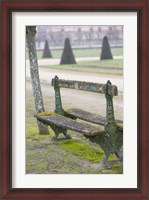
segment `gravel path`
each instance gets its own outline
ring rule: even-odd
[[[58,65],[60,63],[60,59],[59,58],[55,59],[56,58],[52,59],[44,59],[38,60],[38,62],[39,66],[52,65]],[[75,58],[77,62],[82,61],[94,61],[99,60],[99,57],[82,57],[80,58]],[[123,59],[123,56],[114,56],[114,59]],[[27,65],[29,65],[29,60],[27,60]]]
[[[56,74],[59,78],[64,79],[75,80],[82,81],[95,82],[106,83],[108,79],[109,80],[113,83],[111,84],[117,85],[119,93],[123,93],[123,77],[122,75],[104,74],[92,72],[80,72],[74,71],[64,70],[45,68],[39,67],[39,72],[40,80],[49,83],[51,83],[52,77],[53,79]],[[27,79],[30,79],[30,74],[29,63],[27,60],[26,65],[26,75]],[[44,64],[45,65],[48,60],[41,60]],[[40,62],[40,59],[39,62],[39,66],[42,66]]]

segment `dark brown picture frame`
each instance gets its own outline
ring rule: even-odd
[[[103,199],[137,199],[145,200],[149,199],[149,144],[148,135],[149,131],[148,120],[148,104],[149,84],[148,77],[149,69],[148,71],[149,44],[148,40],[149,30],[148,16],[149,12],[149,1],[147,0],[91,0],[77,0],[73,1],[67,0],[24,0],[2,0],[1,3],[1,44],[0,91],[1,96],[0,105],[0,113],[1,117],[0,124],[0,130],[1,134],[0,147],[1,150],[0,155],[0,199]],[[16,189],[12,188],[12,91],[12,17],[12,12],[31,12],[36,12],[109,12],[137,12],[137,48],[138,60],[137,70],[138,74],[137,81],[137,145],[137,189],[125,188],[120,188],[122,189],[114,188],[109,189],[107,188],[102,189],[96,188],[92,189],[82,188],[67,189],[69,188],[61,189],[56,188],[52,189],[26,188],[22,189],[20,188]]]

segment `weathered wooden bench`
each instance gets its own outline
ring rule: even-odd
[[[111,84],[110,80],[105,84],[69,80],[59,79],[56,75],[51,84],[54,86],[55,94],[55,111],[49,114],[43,113],[38,113],[35,117],[42,122],[48,124],[52,128],[55,133],[54,139],[58,138],[59,133],[63,133],[66,138],[72,138],[67,133],[67,129],[82,133],[83,135],[91,141],[96,143],[100,145],[104,152],[105,152],[106,156],[104,160],[106,163],[111,153],[115,153],[118,158],[122,159],[122,154],[121,156],[120,150],[123,144],[123,128],[121,120],[115,120],[114,113],[113,100],[113,96],[117,96],[118,94],[117,86]],[[106,117],[88,112],[80,109],[75,108],[67,110],[64,110],[62,106],[61,96],[60,92],[60,88],[67,88],[80,90],[94,92],[104,94],[106,98]],[[76,121],[77,118],[91,123],[84,123]],[[92,123],[100,126],[95,126],[91,124]]]

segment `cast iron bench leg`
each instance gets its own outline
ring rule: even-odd
[[[120,151],[117,150],[116,152],[115,150],[115,154],[118,159],[123,160],[123,156]]]
[[[68,133],[67,135],[67,129],[64,129],[63,132],[64,136],[68,139],[71,139],[71,137]]]
[[[62,128],[55,125],[53,125],[51,124],[50,126],[54,132],[55,134],[56,135],[52,137],[52,140],[57,140],[60,133],[63,133],[66,138],[67,139],[71,139],[71,137],[68,133],[67,135],[67,129],[66,128]]]

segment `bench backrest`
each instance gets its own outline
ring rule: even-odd
[[[60,88],[67,88],[81,90],[105,94],[106,100],[106,123],[111,125],[110,126],[117,124],[115,122],[114,112],[113,101],[113,96],[117,96],[118,95],[118,91],[117,86],[110,84],[112,83],[108,80],[106,84],[96,83],[88,82],[76,81],[60,79],[56,76],[52,80],[52,86],[54,86],[55,92],[55,112],[62,115],[65,115],[65,113],[62,107],[61,97],[60,92]]]
[[[58,88],[65,88],[81,90],[86,91],[99,93],[104,94],[108,93],[108,94],[113,96],[117,96],[118,94],[117,86],[113,85],[109,85],[106,92],[106,84],[97,83],[89,82],[79,81],[69,80],[59,79],[56,75],[54,79],[52,79],[52,87],[53,85],[55,89]]]

